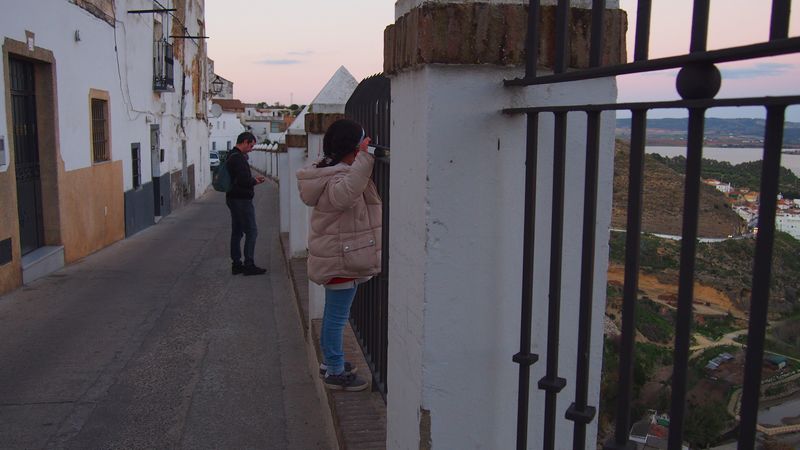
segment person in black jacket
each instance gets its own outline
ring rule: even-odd
[[[254,258],[255,242],[258,235],[253,202],[254,192],[254,186],[265,181],[265,176],[252,177],[247,154],[252,150],[256,140],[253,134],[249,132],[243,132],[238,136],[236,145],[229,153],[225,162],[232,181],[232,187],[226,194],[226,203],[230,211],[232,225],[230,247],[230,254],[232,261],[232,274],[257,275],[264,274],[266,270],[255,265]],[[244,234],[245,239],[244,248],[244,263],[242,263],[241,240]]]

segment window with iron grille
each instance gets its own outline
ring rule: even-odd
[[[108,104],[107,100],[95,98],[91,100],[91,106],[92,124],[91,128],[92,138],[93,163],[105,162],[110,160],[110,152],[108,134]]]
[[[132,143],[131,146],[132,177],[133,183],[133,189],[138,189],[141,185],[141,158],[140,143]]]
[[[154,70],[153,87],[153,91],[174,91],[174,68],[173,45],[168,42],[165,39],[154,41],[153,60],[153,72]]]

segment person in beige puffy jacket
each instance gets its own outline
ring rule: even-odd
[[[358,285],[381,271],[382,203],[371,177],[374,159],[367,151],[370,139],[359,124],[342,118],[330,125],[323,139],[323,159],[297,171],[298,185],[302,201],[313,208],[310,221],[308,248],[308,276],[312,281],[325,287],[325,304],[320,340],[324,361],[320,366],[320,374],[329,388],[356,391],[366,389],[369,383],[356,375],[356,368],[345,360],[342,346],[344,330]]]

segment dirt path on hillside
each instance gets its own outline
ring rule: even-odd
[[[695,282],[694,289],[694,310],[697,314],[706,315],[724,315],[729,312],[737,319],[747,319],[746,314],[735,305],[726,294],[712,287]],[[655,275],[644,274],[640,272],[638,285],[638,289],[655,302],[674,308],[677,307],[678,286],[660,282]],[[608,272],[608,281],[622,286],[624,282],[624,265],[610,264]]]

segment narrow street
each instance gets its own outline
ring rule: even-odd
[[[303,449],[328,449],[326,427],[308,366],[302,335],[280,251],[277,188],[269,182],[257,187],[255,200],[259,229],[255,262],[270,271],[263,276],[231,276],[228,249],[230,221],[223,194],[212,191],[146,230],[0,298],[0,449],[70,448]]]

